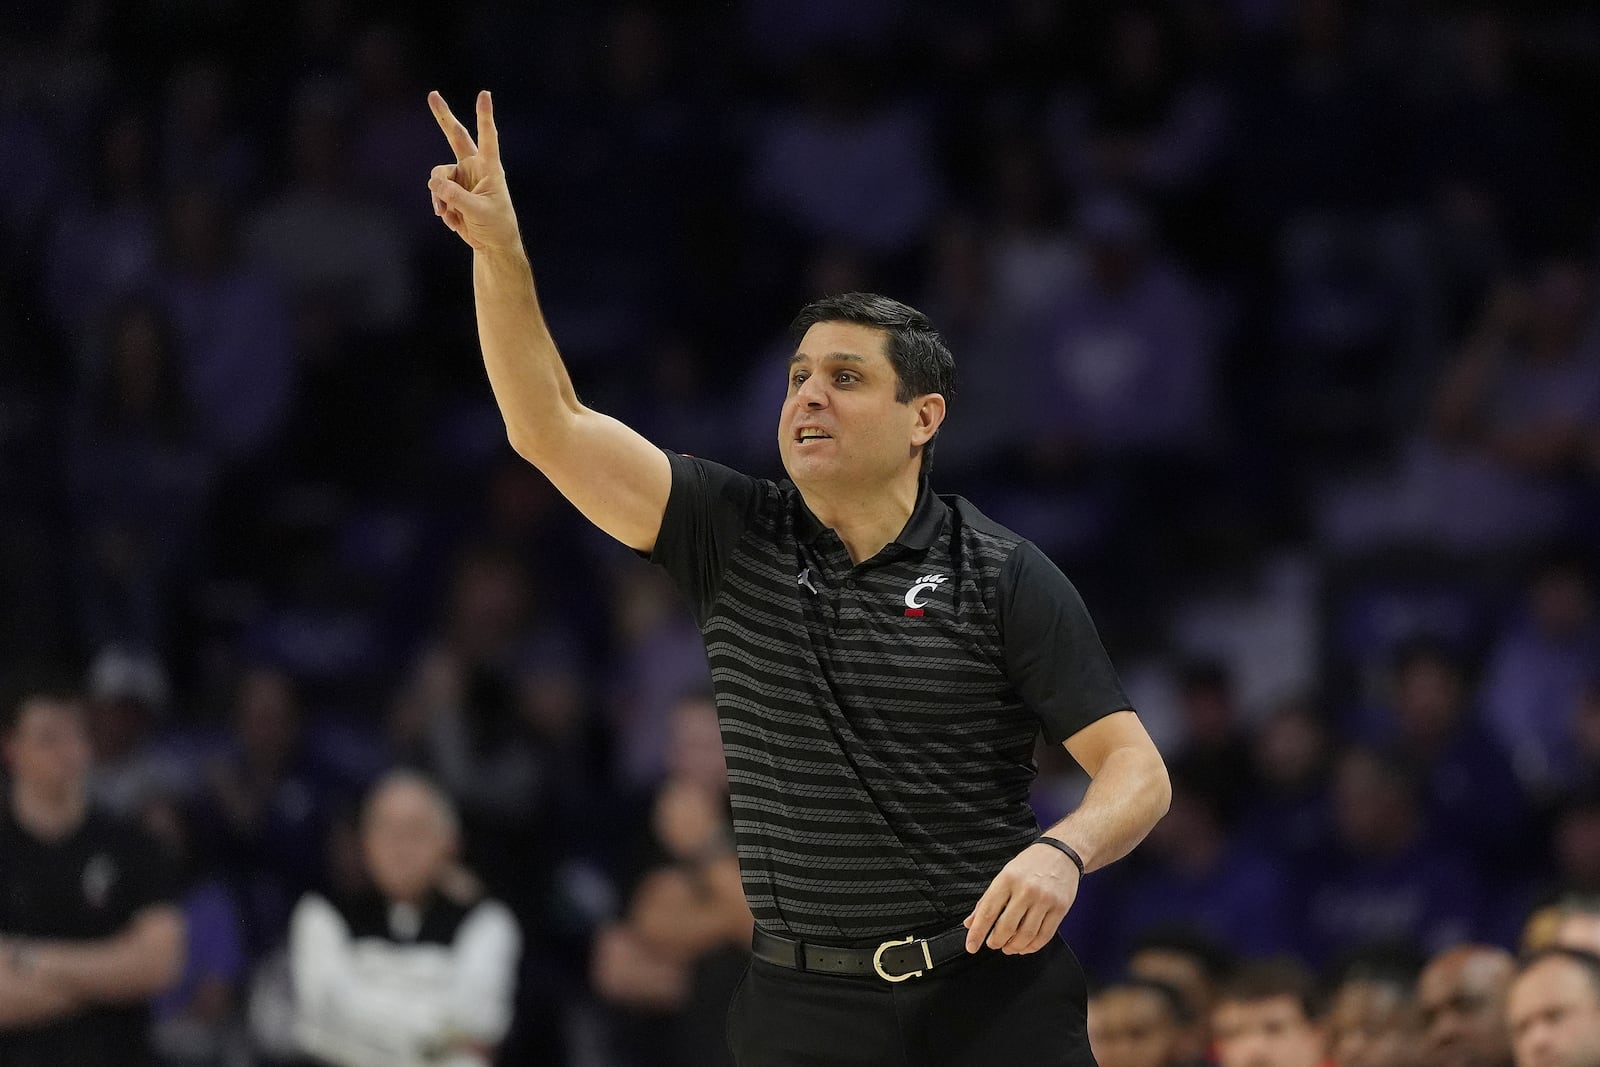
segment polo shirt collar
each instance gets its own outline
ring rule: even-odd
[[[943,525],[945,508],[937,494],[932,491],[927,480],[922,478],[919,482],[917,502],[901,533],[890,543],[912,550],[926,550],[936,541]],[[826,527],[812,513],[798,492],[796,498],[799,505],[796,530],[799,541],[811,545]]]

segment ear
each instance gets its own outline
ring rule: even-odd
[[[946,414],[946,401],[941,393],[929,393],[915,398],[910,404],[916,420],[913,426],[911,442],[913,446],[921,446],[931,439],[941,426]]]

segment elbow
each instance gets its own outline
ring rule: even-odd
[[[1168,813],[1172,799],[1172,787],[1170,775],[1163,759],[1159,753],[1152,748],[1151,765],[1149,772],[1149,785],[1148,790],[1152,813],[1151,822],[1152,826]]]
[[[525,430],[508,427],[507,434],[507,439],[513,450],[519,457],[536,467],[539,465],[540,446],[536,436]]]

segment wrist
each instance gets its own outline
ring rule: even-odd
[[[1080,878],[1086,874],[1086,864],[1082,857],[1075,848],[1055,837],[1042,833],[1032,844],[1044,845],[1060,852],[1068,858],[1077,869]]]

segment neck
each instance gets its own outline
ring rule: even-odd
[[[12,795],[12,812],[18,824],[37,838],[48,840],[56,840],[66,837],[81,825],[87,813],[87,793],[80,789],[69,789],[56,793],[30,790],[14,784]]]
[[[834,492],[827,488],[801,488],[801,494],[807,506],[820,522],[834,531],[847,548],[853,563],[860,563],[874,556],[903,530],[915,507],[920,480],[914,474],[870,491]]]

